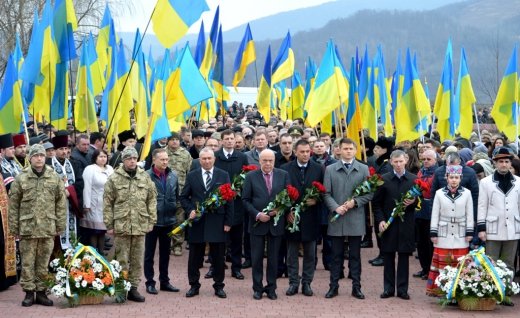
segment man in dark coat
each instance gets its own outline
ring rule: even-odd
[[[320,222],[320,206],[316,199],[310,199],[306,202],[307,207],[300,215],[299,230],[292,233],[286,232],[287,246],[287,264],[289,280],[289,287],[285,295],[291,296],[297,294],[300,282],[298,255],[300,244],[303,246],[303,265],[301,281],[302,285],[302,293],[307,296],[312,296],[313,292],[310,286],[313,279],[315,270],[316,244]],[[290,184],[298,189],[300,195],[296,203],[300,203],[304,196],[306,189],[312,187],[312,183],[315,181],[322,183],[323,179],[323,170],[320,164],[310,160],[311,147],[307,140],[299,140],[295,145],[296,160],[285,164],[281,168],[289,173]],[[294,211],[288,214],[288,221],[293,224],[294,218]]]
[[[417,177],[404,169],[408,159],[404,151],[396,150],[390,154],[390,163],[394,172],[387,173],[382,176],[384,183],[374,194],[373,204],[375,221],[379,228],[380,232],[384,231],[381,238],[381,250],[384,260],[384,290],[380,297],[385,298],[393,297],[397,286],[397,296],[408,301],[410,297],[408,293],[409,269],[409,257],[415,249],[414,214],[417,199],[403,201],[406,207],[402,222],[398,217],[387,227],[386,222],[389,218],[396,204],[396,200],[400,200],[401,196],[412,188]],[[398,254],[397,275],[396,281],[395,256],[396,252]]]
[[[244,153],[234,150],[235,144],[235,133],[231,130],[225,130],[221,132],[222,144],[222,148],[215,153],[216,160],[214,166],[228,172],[231,181],[232,180],[241,173],[243,166],[248,165],[248,161],[247,157]],[[242,262],[242,239],[244,228],[244,215],[245,213],[241,199],[238,195],[234,202],[234,211],[231,225],[231,229],[229,233],[231,266],[232,277],[241,280],[245,279],[242,273],[241,274]]]
[[[281,217],[275,227],[273,219],[279,211],[274,210],[270,211],[266,214],[261,211],[273,200],[277,194],[285,189],[289,183],[289,176],[287,172],[283,170],[274,168],[275,156],[274,152],[270,149],[266,149],[261,152],[259,157],[260,163],[260,170],[253,171],[247,174],[244,183],[242,191],[242,198],[244,206],[249,214],[249,231],[251,235],[251,250],[254,299],[258,300],[262,298],[262,293],[265,291],[271,300],[277,299],[276,288],[278,254],[282,237],[284,235],[285,223],[285,218]],[[263,287],[263,264],[264,248],[267,241],[267,268],[266,272],[267,280],[267,286]]]
[[[206,211],[201,217],[196,220],[197,215],[196,210],[213,190],[226,183],[230,182],[228,173],[218,168],[214,167],[215,159],[213,151],[208,148],[203,148],[199,153],[199,159],[201,164],[201,168],[189,172],[180,198],[182,207],[186,212],[186,216],[194,221],[191,227],[188,227],[189,258],[188,263],[188,277],[191,288],[186,294],[186,297],[192,297],[198,295],[200,286],[199,280],[200,276],[200,269],[203,265],[206,242],[210,245],[210,255],[213,261],[214,270],[213,275],[215,295],[220,298],[227,298],[226,293],[224,291],[224,265],[225,245],[227,238],[227,234],[230,230],[233,216],[233,202],[229,202],[218,208],[214,211]]]

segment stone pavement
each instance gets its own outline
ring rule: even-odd
[[[24,295],[19,285],[14,286],[0,293],[0,317],[15,318],[71,317],[75,318],[86,317],[92,318],[113,317],[124,317],[128,318],[139,317],[242,317],[246,318],[267,317],[354,317],[358,318],[389,317],[441,318],[448,317],[519,317],[520,297],[516,296],[512,300],[518,305],[514,307],[497,306],[495,312],[462,312],[455,307],[441,308],[437,304],[436,300],[425,295],[425,281],[410,276],[410,301],[393,298],[383,300],[379,298],[383,285],[382,267],[373,267],[366,262],[375,256],[376,249],[362,249],[362,289],[366,297],[365,301],[351,297],[351,282],[347,278],[340,281],[339,296],[326,300],[324,296],[328,289],[329,272],[324,270],[320,260],[312,287],[315,293],[314,297],[306,297],[300,293],[291,297],[284,295],[289,283],[286,277],[278,280],[278,300],[272,301],[265,297],[259,301],[252,299],[251,269],[243,270],[246,279],[242,281],[232,278],[228,269],[226,273],[226,285],[227,299],[219,299],[213,295],[212,280],[202,278],[208,268],[208,263],[201,271],[201,286],[200,295],[189,299],[183,295],[189,288],[187,280],[187,250],[182,257],[171,256],[170,269],[171,284],[182,289],[180,293],[161,292],[157,295],[145,294],[144,280],[139,289],[146,297],[146,303],[115,304],[107,297],[103,305],[87,305],[76,308],[66,308],[66,300],[55,300],[55,306],[50,308],[34,305],[28,309],[20,306]],[[410,274],[419,270],[419,264],[415,257],[410,257]],[[321,245],[318,251],[320,257]]]

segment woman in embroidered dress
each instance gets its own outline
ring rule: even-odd
[[[440,288],[435,284],[435,280],[439,274],[439,270],[449,265],[454,267],[458,262],[458,258],[467,254],[468,252],[469,243],[473,236],[474,227],[473,210],[473,205],[471,193],[468,189],[460,186],[462,175],[462,166],[456,165],[449,165],[446,169],[447,186],[436,191],[432,211],[430,230],[430,236],[434,246],[434,251],[427,283],[427,295],[432,296],[436,296],[440,295]]]
[[[80,221],[80,225],[83,229],[84,237],[83,242],[94,247],[101,253],[103,252],[106,231],[106,227],[103,221],[103,200],[104,186],[108,178],[113,172],[113,168],[107,164],[108,156],[106,150],[95,150],[92,156],[92,164],[86,167],[83,173],[84,184],[83,195],[83,204],[84,216]]]

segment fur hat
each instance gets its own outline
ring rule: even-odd
[[[9,148],[14,146],[13,139],[11,133],[7,133],[9,134],[0,135],[0,149],[4,149]]]
[[[388,150],[389,151],[391,151],[393,149],[394,145],[394,140],[391,138],[383,137],[379,137],[375,145]]]
[[[136,139],[136,133],[132,130],[127,130],[118,134],[118,138],[121,143],[126,141],[130,139]]]
[[[68,136],[66,135],[60,135],[52,138],[52,144],[53,144],[55,149],[64,148],[64,147],[68,147]]]

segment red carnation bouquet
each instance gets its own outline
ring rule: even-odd
[[[418,198],[419,202],[418,207],[420,210],[420,197],[425,193],[429,193],[431,187],[428,182],[420,179],[416,179],[411,189],[406,192],[396,204],[396,205],[392,212],[390,218],[386,222],[385,226],[385,230],[389,227],[396,217],[400,218],[403,223],[404,221],[403,216],[404,216],[406,208],[404,204],[404,200],[410,200]],[[384,231],[380,231],[378,235],[381,237]]]
[[[278,211],[274,218],[274,227],[278,224],[279,219],[284,215],[286,210],[292,207],[294,203],[299,197],[299,192],[296,188],[289,184],[287,187],[276,195],[274,200],[269,203],[266,208],[262,209],[262,213],[267,214],[273,210],[277,210]],[[261,221],[257,221],[254,226],[257,226]]]
[[[230,183],[226,183],[221,185],[217,188],[213,190],[207,198],[202,204],[197,204],[196,213],[197,217],[193,220],[189,219],[186,220],[168,234],[171,236],[179,233],[184,230],[187,226],[191,226],[194,220],[196,220],[200,219],[203,214],[214,211],[220,207],[235,199],[237,192],[232,189],[232,185]]]
[[[255,165],[243,165],[242,168],[241,172],[233,178],[232,184],[231,186],[232,190],[236,191],[238,196],[240,196],[240,194],[245,178],[245,177],[248,172],[258,170],[258,167]]]
[[[299,231],[300,213],[304,211],[308,207],[306,203],[307,199],[313,199],[319,201],[321,197],[326,191],[326,189],[322,183],[315,181],[313,181],[311,187],[307,188],[301,202],[294,207],[293,210],[294,215],[294,219],[293,223],[288,225],[287,227],[292,234],[296,231]]]
[[[376,173],[376,169],[372,167],[369,167],[369,175],[366,180],[362,182],[354,189],[352,198],[346,201],[350,201],[354,198],[362,196],[371,193],[375,192],[380,186],[384,184],[382,177]],[[332,223],[338,220],[341,215],[336,213],[331,219],[330,222]]]

